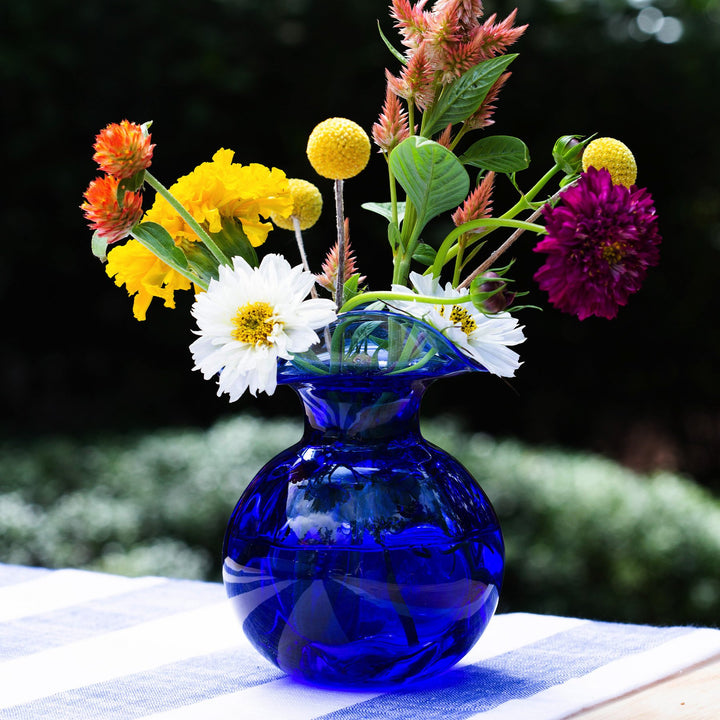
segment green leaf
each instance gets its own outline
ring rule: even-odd
[[[526,169],[530,163],[529,151],[525,143],[516,137],[499,135],[482,138],[473,144],[460,158],[461,163],[486,170],[504,173],[513,173]]]
[[[517,54],[508,54],[486,60],[471,68],[466,73],[444,89],[436,103],[426,112],[423,118],[423,135],[430,136],[446,127],[447,125],[465,121],[478,109],[492,87],[509,65],[517,56]]]
[[[413,259],[429,267],[434,263],[437,252],[433,247],[425,243],[419,243],[413,254]]]
[[[466,198],[470,185],[469,177],[463,166],[452,152],[438,143],[423,137],[411,136],[398,145],[390,154],[389,159],[390,168],[399,184],[403,187],[409,200],[413,204],[417,217],[414,228],[414,235],[417,236],[428,221],[441,213],[459,206]]]
[[[209,234],[226,257],[231,258],[235,256],[239,256],[246,260],[251,267],[256,267],[260,264],[255,250],[243,229],[242,224],[233,218],[224,217],[222,220],[222,228],[220,232]]]
[[[382,30],[380,24],[380,20],[377,21],[378,29],[379,33],[384,43],[390,51],[393,56],[403,65],[407,65],[407,60],[402,53],[395,48],[390,42],[384,34]]]
[[[389,221],[392,221],[392,202],[368,202],[361,205],[362,208],[380,215]],[[403,219],[405,211],[405,202],[398,202],[397,204],[398,222]]]
[[[156,223],[146,222],[138,225],[133,228],[133,236],[148,249],[164,262],[172,267],[188,268],[188,264],[187,259],[182,251],[175,244],[173,239],[164,227]]]
[[[388,239],[393,252],[399,247],[402,241],[400,231],[398,225],[390,221],[388,225]]]

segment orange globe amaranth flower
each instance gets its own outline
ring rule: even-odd
[[[587,172],[590,167],[597,169],[607,169],[610,174],[613,184],[631,187],[635,184],[637,176],[637,167],[635,159],[630,149],[622,142],[613,138],[605,137],[595,139],[587,145],[582,156],[582,163],[583,171]]]
[[[96,179],[91,182],[84,194],[85,202],[80,205],[91,228],[108,244],[116,243],[128,236],[133,226],[139,222],[143,214],[142,203],[142,194],[138,192],[125,192],[122,204],[117,201],[117,193],[119,182],[118,178],[108,175]]]
[[[308,140],[307,149],[308,159],[317,173],[324,177],[336,180],[351,178],[361,172],[367,164],[370,156],[370,141],[368,135],[356,122],[343,118],[331,118],[322,122],[314,128]]]
[[[112,175],[121,180],[131,177],[150,166],[155,145],[150,144],[151,137],[144,127],[124,120],[120,123],[114,123],[109,125],[98,134],[94,145],[95,153],[93,157],[103,172]]]
[[[287,217],[277,213],[271,214],[271,219],[277,227],[288,230],[294,230],[293,217],[297,218],[300,230],[307,230],[316,223],[321,214],[323,201],[319,189],[313,184],[306,180],[293,178],[288,180],[289,191],[293,202],[291,215]]]

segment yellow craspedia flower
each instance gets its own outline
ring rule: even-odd
[[[582,167],[585,172],[590,166],[599,169],[606,168],[610,173],[613,184],[629,187],[635,184],[637,173],[637,167],[635,159],[629,148],[622,142],[612,138],[599,138],[590,142],[584,150],[582,158]]]
[[[137,320],[145,320],[148,307],[154,297],[162,299],[166,307],[175,308],[174,292],[178,290],[189,290],[192,282],[171,268],[136,240],[130,239],[123,245],[113,247],[107,254],[106,272],[119,287],[124,284],[129,295],[134,296],[133,313]]]
[[[211,162],[202,163],[190,173],[180,178],[169,189],[172,194],[199,223],[210,233],[220,233],[223,217],[239,220],[251,244],[256,247],[264,243],[273,224],[260,220],[275,214],[287,216],[292,206],[285,173],[275,168],[270,169],[260,164],[243,165],[233,162],[234,151],[222,149],[215,153]],[[154,204],[147,212],[143,220],[161,224],[180,246],[184,240],[197,241],[195,234],[165,199],[158,195]]]
[[[288,184],[293,203],[291,213],[289,217],[273,214],[270,219],[280,228],[288,230],[294,230],[293,216],[298,219],[300,229],[304,230],[313,226],[320,216],[323,203],[321,193],[317,187],[308,181],[301,179],[289,179]]]
[[[314,128],[308,140],[307,149],[308,159],[317,173],[324,177],[337,180],[350,178],[361,172],[368,163],[371,147],[368,135],[356,122],[343,118],[331,118],[322,122]]]

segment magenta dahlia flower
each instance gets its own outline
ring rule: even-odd
[[[564,192],[554,207],[546,205],[543,210],[547,234],[535,247],[536,252],[547,253],[547,259],[534,276],[541,289],[548,292],[551,304],[565,312],[576,315],[582,320],[592,315],[613,319],[617,314],[619,307],[626,304],[630,295],[640,289],[648,267],[658,264],[660,238],[657,226],[657,217],[651,195],[643,188],[613,185],[609,171],[590,168],[580,176],[578,181]]]

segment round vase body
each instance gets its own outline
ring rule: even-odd
[[[352,685],[384,685],[430,676],[449,668],[466,654],[484,631],[496,608],[503,574],[504,548],[499,524],[488,498],[462,465],[421,436],[418,425],[419,399],[438,371],[424,366],[416,372],[395,374],[354,372],[291,379],[291,384],[302,399],[305,411],[305,430],[302,440],[270,461],[251,482],[238,503],[228,525],[224,545],[223,582],[247,637],[261,653],[288,674],[321,684]]]

